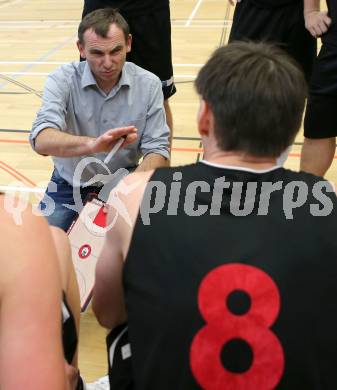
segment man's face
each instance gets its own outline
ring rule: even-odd
[[[83,39],[83,44],[77,43],[81,56],[86,59],[95,78],[99,86],[104,90],[110,90],[118,81],[126,59],[126,55],[131,49],[131,34],[126,43],[123,31],[116,24],[112,24],[105,39],[98,35],[91,29],[84,32]]]

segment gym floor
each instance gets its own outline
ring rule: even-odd
[[[39,200],[51,175],[52,163],[51,158],[39,156],[31,150],[28,140],[29,131],[41,102],[41,95],[46,77],[50,72],[62,64],[78,59],[76,44],[77,28],[81,15],[84,0],[0,0],[0,178],[0,190],[10,190],[26,194],[35,205]],[[171,0],[172,34],[174,73],[178,93],[170,99],[174,118],[174,136],[172,156],[172,165],[177,165],[194,162],[202,157],[202,150],[196,126],[196,118],[199,101],[193,86],[193,81],[199,69],[209,56],[218,46],[226,44],[230,30],[233,8],[226,0]],[[105,331],[98,325],[90,309],[82,317],[80,339],[79,364],[83,376],[89,382],[106,373]],[[294,144],[285,166],[297,170],[299,166],[299,160],[303,138],[301,130]],[[337,177],[337,166],[336,161],[327,174],[328,180],[335,181]]]

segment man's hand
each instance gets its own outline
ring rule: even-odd
[[[137,129],[133,126],[127,126],[129,127],[124,127],[112,129],[107,130],[105,133],[98,137],[89,141],[89,145],[90,153],[109,152],[120,138],[123,136],[126,136],[124,141],[121,147],[125,146],[133,142],[137,139]]]
[[[137,129],[133,126],[128,126],[108,130],[103,134],[96,138],[86,136],[74,135],[58,129],[50,128],[43,129],[37,136],[35,140],[35,151],[42,155],[48,155],[58,157],[67,157],[88,156],[86,155],[102,152],[109,152],[121,137],[126,136],[122,146],[129,144],[133,142],[137,139]]]
[[[305,26],[306,28],[314,38],[319,37],[323,34],[326,33],[332,21],[330,17],[328,16],[326,11],[324,12],[319,11],[315,10],[313,10],[304,13],[305,22]]]

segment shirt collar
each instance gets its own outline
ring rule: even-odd
[[[81,84],[82,88],[84,88],[91,85],[96,85],[98,88],[98,85],[95,79],[87,62],[85,62],[85,64],[83,72],[81,79]],[[131,79],[128,68],[127,63],[123,66],[121,77],[115,87],[118,89],[122,86],[127,85],[125,86],[130,86],[131,84]]]
[[[84,88],[91,85],[97,85],[97,83],[93,75],[87,62],[85,62],[85,64],[83,72],[81,79],[81,84],[82,88]]]
[[[123,67],[121,77],[117,85],[119,89],[121,86],[131,86],[131,83],[130,70],[127,63],[125,63]]]

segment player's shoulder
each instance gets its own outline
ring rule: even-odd
[[[24,242],[28,242],[34,237],[40,237],[42,240],[44,236],[49,234],[49,228],[46,219],[33,208],[29,202],[18,198],[17,194],[6,193],[0,195],[0,218],[2,222],[0,226],[0,239],[5,241],[10,240],[14,237],[21,240],[21,244]],[[32,245],[36,242],[30,242]]]
[[[58,82],[67,82],[69,83],[75,77],[76,77],[80,79],[84,71],[85,63],[85,62],[74,61],[62,65],[49,74],[49,78],[54,80]]]
[[[142,82],[147,81],[145,82],[158,83],[161,85],[161,82],[159,78],[153,73],[131,62],[126,62],[124,66],[124,68],[126,71],[129,77],[133,78],[135,80]]]

